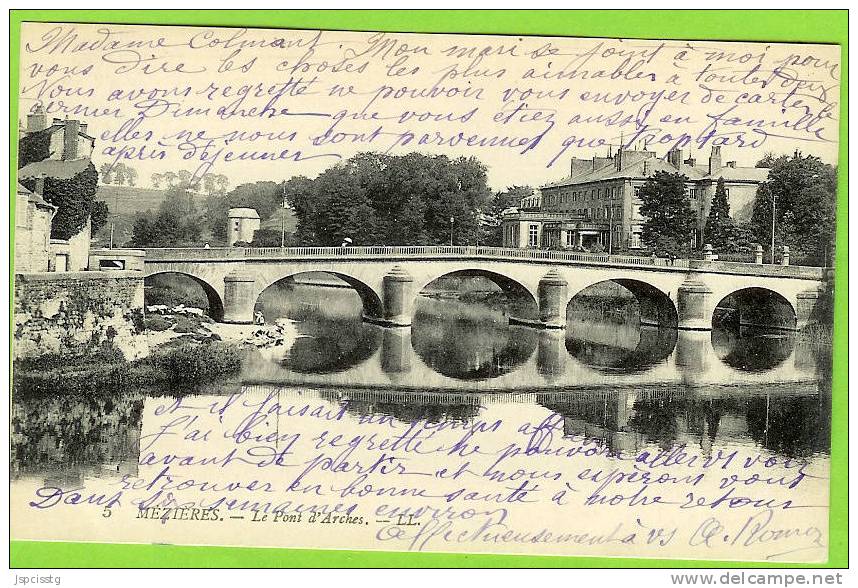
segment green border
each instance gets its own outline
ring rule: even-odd
[[[842,73],[838,196],[834,362],[830,532],[830,558],[828,564],[786,566],[794,568],[813,567],[848,568],[848,484],[847,379],[848,335],[847,164],[848,10],[754,11],[725,10],[565,11],[437,11],[287,10],[273,11],[177,10],[11,10],[10,21],[10,195],[15,193],[18,105],[18,65],[21,21],[97,22],[184,25],[310,28],[357,30],[517,34],[571,36],[736,40],[829,43],[842,45]],[[750,567],[785,567],[781,564],[742,563],[723,561],[627,559],[583,557],[477,555],[171,546],[161,545],[124,545],[14,541],[10,542],[10,565],[15,568],[146,567],[645,567],[649,568]],[[14,211],[10,218],[10,241],[14,230]]]

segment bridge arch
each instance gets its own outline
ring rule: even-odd
[[[795,307],[784,295],[769,288],[753,286],[734,290],[723,296],[715,305],[712,317],[712,327],[757,327],[781,329],[791,331],[796,329],[797,321],[797,315]]]
[[[600,281],[589,284],[572,293],[567,302],[567,312],[570,305],[575,298],[589,288],[602,284],[613,283],[621,286],[630,292],[638,302],[640,325],[674,328],[678,327],[678,312],[675,304],[670,295],[652,284],[633,278],[620,277]]]
[[[446,278],[458,278],[479,277],[487,279],[495,285],[511,300],[516,300],[520,302],[514,311],[518,318],[533,319],[538,318],[538,297],[533,288],[526,285],[521,281],[499,272],[482,268],[474,267],[453,270],[419,280],[415,285],[415,297],[420,295],[433,283]]]
[[[144,278],[144,283],[154,277],[171,274],[183,276],[191,279],[202,288],[206,296],[208,302],[209,316],[216,321],[222,321],[224,317],[224,304],[222,296],[216,288],[208,281],[195,274],[173,269],[166,269],[147,272]]]
[[[259,299],[266,290],[276,284],[303,274],[318,273],[322,273],[330,275],[340,279],[353,289],[360,298],[363,308],[363,316],[371,318],[381,318],[383,315],[383,307],[381,298],[378,292],[362,280],[343,272],[326,269],[312,270],[305,270],[300,270],[287,272],[273,279],[267,279],[261,286],[258,291],[255,302],[258,303]]]

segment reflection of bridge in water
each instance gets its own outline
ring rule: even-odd
[[[589,346],[605,346],[597,341],[587,341],[585,330],[576,338],[567,338],[562,331],[540,331],[511,327],[510,339],[515,341],[522,361],[516,365],[500,365],[490,376],[480,365],[505,357],[503,351],[487,357],[474,357],[472,366],[464,365],[458,375],[447,366],[433,367],[431,359],[420,355],[412,343],[412,331],[408,329],[379,329],[376,348],[357,357],[353,365],[343,365],[326,371],[302,369],[290,361],[288,346],[250,353],[244,365],[242,380],[247,385],[260,384],[309,386],[319,388],[382,388],[390,390],[481,391],[523,391],[550,388],[570,389],[603,386],[611,388],[638,388],[646,386],[766,386],[780,384],[815,383],[818,378],[817,364],[812,354],[797,353],[792,338],[763,340],[761,344],[771,361],[765,366],[736,361],[733,349],[745,342],[714,341],[711,333],[641,327],[639,344],[633,349],[615,349],[613,354],[598,353],[600,361],[590,361]],[[739,356],[758,357],[758,352],[745,352]],[[517,337],[517,329],[522,329],[523,336]]]
[[[257,399],[272,397],[280,405],[312,403],[318,399],[333,404],[345,404],[347,412],[357,416],[386,415],[404,423],[426,420],[430,422],[486,420],[496,413],[494,407],[500,405],[539,406],[547,410],[543,418],[556,413],[555,434],[594,440],[614,451],[632,452],[655,443],[665,448],[681,444],[701,448],[705,454],[715,445],[753,443],[768,450],[792,457],[828,452],[830,444],[830,394],[822,393],[817,382],[769,384],[752,390],[742,386],[645,385],[631,388],[609,390],[604,387],[503,393],[499,394],[471,392],[353,388],[320,389],[264,384],[244,385],[242,393]]]

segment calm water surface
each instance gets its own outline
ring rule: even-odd
[[[282,391],[313,395],[333,405],[346,400],[352,414],[387,414],[401,421],[494,418],[492,413],[513,404],[562,414],[566,434],[591,436],[619,451],[683,443],[701,448],[746,447],[773,454],[827,463],[830,441],[830,362],[827,349],[797,343],[792,334],[755,331],[694,333],[639,327],[631,316],[594,317],[592,312],[569,312],[566,332],[542,332],[508,324],[510,307],[439,297],[421,297],[412,329],[384,329],[361,321],[360,298],[350,289],[298,285],[264,294],[261,307],[268,321],[284,317],[292,320],[297,334],[293,343],[267,350],[247,352],[240,376],[196,392],[204,396],[235,393],[242,385],[275,386]],[[74,484],[90,476],[109,478],[136,471],[145,399],[170,394],[169,390],[150,389],[112,397],[14,399],[12,409],[12,472],[15,479],[36,477],[50,483]]]

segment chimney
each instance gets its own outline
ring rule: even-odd
[[[718,171],[718,170],[722,168],[721,155],[721,150],[720,146],[713,146],[711,152],[709,160],[709,174],[711,175]]]
[[[73,160],[78,158],[78,148],[80,124],[79,120],[64,120],[65,127],[64,136],[64,146],[61,160]]]
[[[694,167],[696,164],[696,159],[690,157],[684,161],[685,164],[689,166]]]
[[[726,165],[729,168],[735,168],[736,166],[736,161],[728,161]]]
[[[41,196],[45,195],[44,194],[44,188],[45,180],[44,176],[41,176],[36,179],[34,190],[35,193]]]
[[[667,159],[669,164],[678,170],[680,168],[682,161],[682,154],[681,150],[677,149],[671,149],[667,154]]]
[[[80,132],[84,134],[86,134],[87,133],[88,125],[87,123],[80,123]]]
[[[618,172],[623,170],[624,161],[623,163],[624,153],[622,144],[618,149],[615,158],[615,165]]]
[[[646,178],[649,174],[649,168],[648,163],[645,159],[643,162],[643,174]]]
[[[44,130],[47,126],[47,117],[40,104],[36,107],[35,111],[27,116],[27,132],[31,133]]]
[[[63,119],[57,118],[53,118],[52,121],[52,125],[61,125],[64,123]]]

